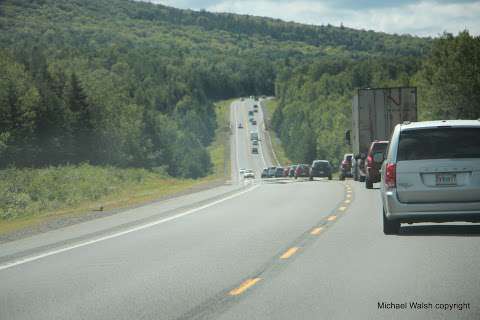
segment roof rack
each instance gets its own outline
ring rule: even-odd
[[[408,125],[412,123],[409,121],[405,121],[404,120],[403,125]]]

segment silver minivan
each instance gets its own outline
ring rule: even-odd
[[[385,234],[394,234],[399,232],[401,223],[462,221],[471,222],[480,222],[480,120],[446,120],[424,122],[406,123],[397,125],[392,135],[386,158],[382,166],[382,179],[380,188],[383,205],[383,228]]]

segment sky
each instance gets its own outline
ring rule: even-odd
[[[349,0],[212,0],[144,0],[178,8],[198,10],[203,9],[214,12],[226,12],[276,18],[284,20],[317,25],[324,25],[329,24],[338,26],[342,23],[345,27],[401,34],[411,34],[421,36],[439,36],[445,31],[455,34],[467,28],[474,35],[480,35],[480,1],[462,0],[458,1],[448,0],[423,0],[419,1],[407,0],[388,1],[372,0],[361,1]]]

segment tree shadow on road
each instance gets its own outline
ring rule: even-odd
[[[460,236],[471,236],[475,237],[480,236],[480,225],[453,225],[443,224],[441,225],[432,225],[410,226],[412,225],[402,226],[400,229],[399,236]]]

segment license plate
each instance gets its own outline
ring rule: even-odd
[[[456,174],[437,174],[436,177],[436,185],[456,185],[457,183],[456,178]]]

